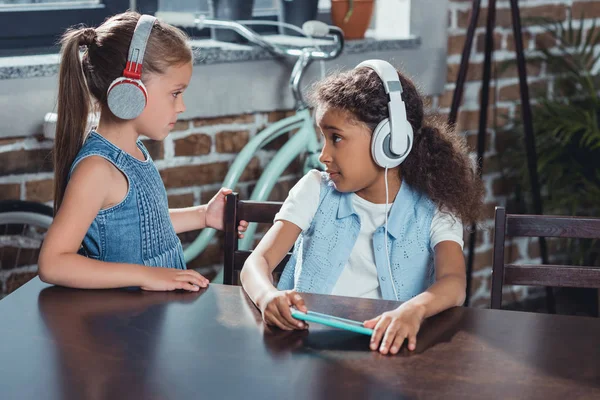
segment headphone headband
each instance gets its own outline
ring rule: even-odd
[[[141,79],[143,61],[148,39],[156,19],[154,16],[146,15],[141,15],[138,21],[130,44],[128,59],[126,66],[123,72],[123,76],[134,79]]]
[[[396,154],[402,154],[407,147],[407,136],[402,132],[406,123],[407,118],[405,105],[401,96],[403,89],[396,70],[390,63],[382,60],[367,60],[359,64],[356,68],[366,67],[371,69],[376,72],[382,82],[389,99],[388,105],[390,126],[391,135],[390,140],[390,147],[392,152]]]

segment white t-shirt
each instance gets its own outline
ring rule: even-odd
[[[361,226],[357,240],[348,260],[331,294],[344,296],[382,299],[375,263],[372,240],[375,230],[385,224],[385,214],[386,204],[378,204],[372,203],[352,193],[352,205],[360,218]],[[274,221],[281,220],[292,222],[304,231],[308,229],[318,208],[321,188],[321,175],[319,171],[313,170],[303,177],[299,181],[291,190],[280,211],[275,217]],[[447,212],[441,212],[437,207],[432,220],[430,231],[430,239],[432,251],[438,243],[448,240],[456,242],[463,248],[463,226],[459,219]],[[391,208],[389,203],[388,212]]]

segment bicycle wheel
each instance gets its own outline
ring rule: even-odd
[[[11,200],[0,201],[0,298],[15,290],[37,274],[37,262],[41,245],[47,231],[53,220],[53,209],[46,205],[34,202]]]

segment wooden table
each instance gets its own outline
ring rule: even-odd
[[[384,356],[369,350],[367,336],[312,325],[309,332],[288,333],[264,328],[257,311],[239,287],[213,285],[199,293],[164,293],[76,290],[47,286],[36,278],[0,302],[0,399],[234,399],[347,399],[351,398],[394,399],[400,398],[487,399],[600,399],[600,319],[465,308],[453,308],[425,322],[419,335],[417,350],[411,354],[405,349],[397,356]],[[361,320],[369,318],[397,305],[392,302],[317,295],[305,295],[309,309]]]

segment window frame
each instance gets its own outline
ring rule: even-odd
[[[34,5],[15,9],[14,11],[9,9],[0,11],[0,24],[3,28],[0,32],[0,50],[14,52],[34,50],[39,53],[43,49],[56,49],[58,40],[67,28],[74,25],[98,26],[108,17],[127,10],[130,6],[130,0],[104,0],[99,4],[87,6],[71,7],[67,4],[51,8],[46,6],[38,7]]]

